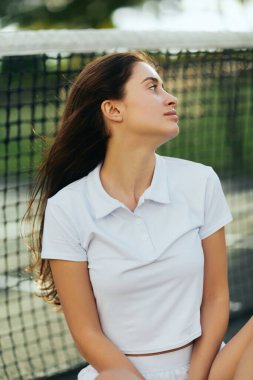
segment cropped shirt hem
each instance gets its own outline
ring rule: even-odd
[[[144,349],[138,348],[140,349],[131,350],[122,348],[121,351],[125,353],[126,354],[138,354],[151,353],[155,353],[161,351],[178,348],[182,346],[199,337],[201,334],[202,333],[201,328],[191,335],[186,339],[180,341],[176,343],[156,348]]]

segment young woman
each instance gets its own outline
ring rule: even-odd
[[[229,297],[224,227],[232,218],[218,177],[212,167],[184,159],[162,156],[156,153],[156,149],[179,134],[178,117],[176,113],[177,99],[167,91],[156,69],[156,65],[146,53],[109,53],[92,61],[81,72],[73,84],[65,108],[60,127],[40,166],[28,209],[28,219],[36,194],[40,191],[38,208],[40,232],[38,237],[34,230],[31,248],[36,260],[29,270],[34,272],[43,298],[63,312],[78,350],[90,364],[78,373],[78,380],[93,380],[110,369],[132,378],[151,380],[231,380],[241,357],[253,338],[253,322],[251,318],[243,328],[226,346],[222,340],[226,332],[229,316]]]

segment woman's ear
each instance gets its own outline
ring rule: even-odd
[[[117,122],[121,122],[123,119],[121,109],[119,102],[111,100],[106,100],[101,103],[101,109],[103,114],[105,118],[111,120],[109,121]]]

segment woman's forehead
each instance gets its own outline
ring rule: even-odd
[[[159,75],[155,69],[147,63],[143,62],[137,62],[134,67],[131,78],[129,78],[136,82],[137,78],[140,82],[144,80],[145,78],[150,77],[154,77],[161,81],[161,79]]]

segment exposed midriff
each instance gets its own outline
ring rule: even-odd
[[[170,352],[174,351],[179,350],[188,346],[192,344],[194,342],[192,341],[183,346],[173,349],[160,352],[153,353],[143,354],[126,354],[124,355],[131,356],[145,356],[156,355]]]

